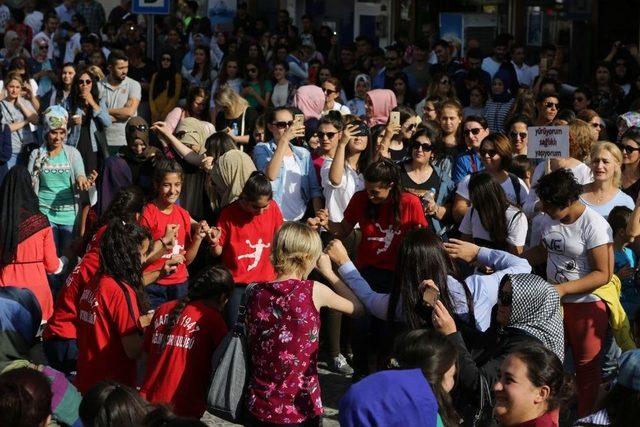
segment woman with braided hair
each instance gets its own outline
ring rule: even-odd
[[[148,355],[145,375],[141,393],[150,403],[169,403],[177,415],[200,418],[206,409],[206,396],[211,374],[211,359],[214,351],[227,333],[227,327],[222,315],[222,311],[233,290],[234,284],[232,276],[225,266],[215,266],[206,270],[190,283],[188,294],[181,299],[165,303],[158,308],[145,335],[143,349]]]

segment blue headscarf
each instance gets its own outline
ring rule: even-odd
[[[500,68],[497,73],[493,76],[492,82],[497,79],[503,82],[504,90],[501,94],[495,94],[491,90],[491,97],[493,101],[503,103],[507,102],[512,99],[513,95],[512,96],[511,90],[513,83],[513,79],[511,73],[505,68]]]

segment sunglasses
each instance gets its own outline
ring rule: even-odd
[[[476,136],[484,129],[480,128],[474,128],[472,129],[464,129],[463,131],[463,135],[466,136],[472,135]]]
[[[631,154],[636,151],[640,151],[640,148],[629,146],[631,145],[618,144],[619,149],[627,154]]]
[[[544,105],[544,107],[548,109],[552,109],[553,108],[557,110],[559,106],[559,103],[547,102],[545,102]]]
[[[499,290],[498,295],[498,299],[499,303],[503,306],[511,306],[512,304],[513,298],[513,294],[509,292],[505,292],[501,290]]]
[[[417,128],[417,124],[413,123],[415,124],[411,124],[406,127],[406,131],[410,131],[409,132],[413,131]]]
[[[591,123],[591,126],[595,128],[602,129],[606,128],[605,127],[603,124],[599,123]]]
[[[79,85],[89,85],[93,83],[91,79],[83,80],[84,79],[79,79],[78,81]]]
[[[514,131],[510,132],[510,137],[516,139],[514,138],[520,137],[520,139],[524,139],[527,138],[528,134],[527,132],[517,132]]]
[[[325,95],[328,95],[333,94],[338,92],[335,90],[327,89],[323,88],[322,90]]]
[[[284,129],[292,126],[294,122],[292,121],[277,121],[279,122],[274,122],[271,124],[279,129]]]
[[[324,139],[325,135],[328,139],[332,139],[338,133],[336,132],[322,132],[318,131],[317,133],[316,131],[316,135],[320,140]]]
[[[428,143],[424,143],[414,142],[412,145],[412,149],[415,150],[422,149],[423,152],[431,152],[433,149],[432,145]]]
[[[492,158],[498,155],[499,153],[495,150],[490,149],[488,150],[481,149],[480,151],[479,149],[479,153],[481,157],[485,157],[487,156],[491,158]]]

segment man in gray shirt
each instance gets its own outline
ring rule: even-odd
[[[127,76],[129,64],[127,56],[122,51],[114,50],[110,54],[107,62],[109,73],[105,80],[100,82],[100,95],[105,101],[107,108],[112,120],[112,124],[105,129],[106,136],[110,154],[114,154],[122,146],[126,145],[125,128],[127,121],[132,117],[137,116],[137,109],[141,99],[141,87],[139,83]]]

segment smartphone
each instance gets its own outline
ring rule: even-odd
[[[400,112],[398,111],[392,111],[390,114],[390,119],[391,123],[396,125],[400,125]]]
[[[365,122],[360,122],[358,126],[358,130],[356,132],[354,136],[368,136],[370,135],[370,131],[368,126],[367,126]]]
[[[304,114],[295,114],[294,119],[294,126],[300,126],[304,125],[305,118]]]
[[[436,289],[429,286],[427,286],[424,291],[423,294],[423,302],[426,306],[434,308],[436,305],[439,299],[440,292]]]

